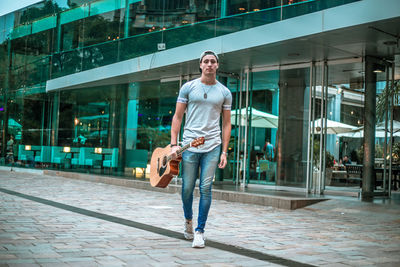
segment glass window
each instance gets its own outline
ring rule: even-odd
[[[89,17],[84,20],[84,45],[86,46],[94,44],[112,40],[116,40],[123,37],[124,33],[124,21],[125,9],[119,9],[117,10]]]
[[[156,81],[143,82],[138,84],[139,88],[138,117],[138,135],[136,147],[138,149],[144,149],[152,151],[157,147],[164,147],[170,143],[170,129],[173,115],[175,111],[176,101],[179,90],[179,81],[164,82]]]
[[[281,0],[273,0],[265,1],[259,0],[255,1],[251,0],[228,0],[227,7],[228,14],[226,15],[232,15],[245,13],[262,10],[265,9],[276,7],[281,5]]]
[[[30,23],[36,20],[47,17],[51,15],[55,14],[61,10],[57,3],[54,3],[54,1],[43,1],[38,3],[14,12],[15,14],[15,21],[14,19],[15,26]]]
[[[75,90],[62,92],[60,98],[60,109],[64,112],[60,112],[59,123],[58,145],[63,146],[107,147],[108,145],[110,114],[110,102],[106,100],[111,97],[107,88],[103,87],[101,88],[91,88],[84,90]]]
[[[140,3],[135,3],[130,5],[130,13],[129,22],[130,28],[129,33],[131,36],[143,33],[152,32],[194,23],[206,20],[214,19],[220,17],[220,1],[215,2],[207,0],[200,0],[196,1],[190,0],[181,0],[179,1],[150,1],[144,4]]]
[[[83,43],[83,20],[76,20],[78,21],[74,21],[67,24],[63,24],[62,27],[61,40],[62,38],[61,49],[62,50],[68,50],[76,48],[82,45]]]

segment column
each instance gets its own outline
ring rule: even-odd
[[[375,143],[375,135],[376,113],[376,75],[374,72],[374,59],[366,55],[365,62],[365,96],[364,119],[364,155],[362,185],[362,198],[369,198],[373,196],[374,190],[374,165]]]
[[[290,70],[281,70],[280,75],[280,81],[279,114],[280,118],[279,121],[277,147],[277,177],[276,181],[277,185],[300,186],[305,183],[305,175],[306,161],[303,162],[303,145],[307,146],[306,136],[303,136],[304,117],[304,103],[309,101],[304,99],[306,86],[306,75],[309,75],[306,69],[292,69]]]

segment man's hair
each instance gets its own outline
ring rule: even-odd
[[[210,50],[206,50],[208,51],[204,51],[201,55],[199,61],[199,63],[201,63],[204,56],[208,55],[212,55],[216,58],[217,62],[219,62],[219,58],[218,58],[217,54]]]
[[[217,54],[210,50],[206,50],[208,51],[204,51],[200,56],[199,60],[199,64],[201,64],[203,57],[207,55],[213,55],[216,59],[218,64],[219,60],[219,59],[217,55]],[[202,73],[202,69],[200,67],[199,69],[200,73]]]

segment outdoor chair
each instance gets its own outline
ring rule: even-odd
[[[41,146],[40,150],[39,155],[35,156],[35,157],[34,161],[37,162],[41,163],[43,165],[45,163],[51,163],[51,146]]]
[[[118,155],[119,149],[117,148],[111,148],[110,151],[111,155],[106,155],[106,159],[103,162],[103,167],[114,168],[118,167]]]

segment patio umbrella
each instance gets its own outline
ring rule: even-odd
[[[393,133],[398,132],[400,131],[400,122],[395,120],[393,120]],[[377,124],[376,130],[379,130],[384,131],[385,129],[385,122],[381,122]],[[388,132],[389,134],[390,126],[390,122],[388,122]]]
[[[252,107],[251,112],[251,127],[264,128],[276,128],[278,127],[278,123],[279,117],[275,115],[260,111]],[[243,109],[237,110],[232,110],[231,113],[231,122],[234,126],[235,124],[235,117],[237,114],[237,125],[244,126],[248,120],[246,113],[246,109],[244,107]],[[250,107],[249,109],[249,113],[250,111]]]
[[[21,128],[22,128],[22,125],[18,123],[18,122],[11,118],[9,118],[8,121],[8,127]]]
[[[364,136],[363,126],[358,128],[357,128],[353,131],[345,133],[340,134],[337,136],[342,137],[359,138],[363,138]],[[385,136],[385,122],[380,122],[382,123],[378,123],[376,128],[375,135],[376,138],[384,138]],[[396,137],[400,137],[400,122],[395,120],[393,120],[393,136]],[[387,137],[390,137],[390,133],[388,130],[387,135]],[[387,127],[390,127],[389,123]]]
[[[338,134],[342,133],[351,132],[357,129],[355,126],[350,125],[335,121],[334,121],[327,119],[326,125],[327,129],[327,134]],[[315,128],[314,133],[318,133],[317,134],[321,131],[321,119],[316,119],[315,122],[314,126]]]
[[[337,135],[340,137],[360,138],[362,138],[364,137],[364,133],[363,129],[360,129],[360,130],[352,132],[345,133],[339,134]],[[383,130],[376,130],[375,133],[375,138],[384,138],[385,136],[385,131]],[[393,132],[393,136],[396,137],[400,137],[400,132]],[[388,131],[387,136],[388,137],[390,137],[390,133]]]

